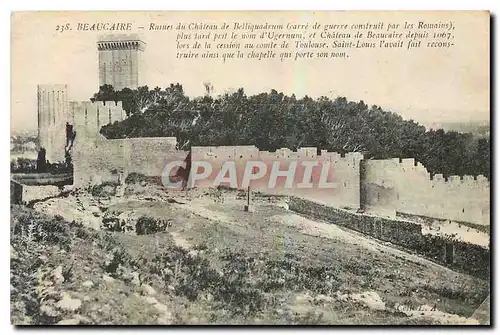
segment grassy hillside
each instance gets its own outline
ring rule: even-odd
[[[101,231],[94,231],[80,224],[18,206],[11,206],[11,292],[12,320],[14,324],[354,324],[433,324],[466,322],[489,293],[488,281],[461,274],[334,225],[308,220],[285,210],[281,205],[265,199],[256,199],[254,214],[242,211],[244,200],[234,193],[226,194],[224,203],[215,202],[209,192],[181,202],[161,200],[157,197],[171,197],[144,184],[130,184],[122,200],[111,205],[100,215],[89,211],[89,216],[101,215],[110,219],[122,215],[139,217],[131,232],[114,231],[113,225],[104,225]],[[70,196],[37,205],[38,210],[50,211],[71,203],[75,211],[101,196]],[[160,231],[148,230],[147,226],[163,227]],[[156,225],[168,221],[168,225]]]

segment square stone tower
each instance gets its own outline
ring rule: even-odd
[[[140,52],[145,50],[145,43],[140,39],[138,35],[108,35],[100,38],[97,44],[99,55],[99,86],[107,84],[112,85],[115,90],[120,90],[126,87],[133,89],[137,88],[139,84],[139,62]]]

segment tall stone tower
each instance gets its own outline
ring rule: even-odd
[[[115,90],[120,90],[126,87],[133,89],[138,87],[139,81],[139,68],[140,52],[145,50],[145,43],[140,39],[138,35],[110,35],[101,37],[97,44],[99,55],[99,85],[101,86],[105,84],[112,85]]]
[[[38,150],[45,147],[46,153],[46,159],[52,163],[64,161],[65,157],[66,135],[65,129],[68,118],[68,108],[67,85],[37,85],[38,117]]]

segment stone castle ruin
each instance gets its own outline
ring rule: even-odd
[[[269,193],[298,196],[321,204],[339,208],[362,209],[369,210],[373,212],[394,213],[485,225],[490,225],[490,185],[486,176],[451,176],[446,180],[440,173],[432,176],[423,165],[412,158],[404,159],[366,160],[361,153],[348,153],[343,156],[338,153],[322,150],[317,156],[317,148],[301,148],[294,152],[286,148],[274,152],[260,151],[254,146],[236,146],[232,147],[192,147],[192,160],[203,160],[212,162],[213,170],[212,175],[203,185],[208,186],[223,163],[228,160],[235,160],[237,173],[241,175],[241,170],[247,161],[256,160],[264,162],[279,159],[281,168],[286,170],[286,164],[292,160],[299,161],[311,160],[331,162],[330,172],[338,186],[332,189],[287,189],[281,188],[267,189],[266,185],[255,184],[254,188]]]
[[[78,137],[82,141],[87,139],[96,137],[99,133],[100,128],[104,125],[124,120],[126,115],[121,102],[104,102],[100,101],[94,102],[87,101],[83,102],[72,101],[68,101],[67,96],[67,85],[38,85],[38,150],[44,148],[46,152],[46,159],[51,162],[60,162],[64,160],[66,151],[71,150],[73,142]]]
[[[224,162],[230,160],[235,162],[239,169],[249,160],[268,162],[278,160],[284,164],[293,160],[310,160],[329,161],[331,172],[338,186],[334,189],[266,189],[265,185],[253,185],[254,189],[276,194],[293,195],[324,205],[340,208],[378,210],[445,220],[461,221],[481,225],[490,225],[490,182],[483,176],[452,176],[445,180],[442,175],[431,176],[424,166],[412,159],[365,160],[361,153],[349,153],[342,155],[322,150],[319,155],[316,148],[300,148],[295,152],[285,148],[273,152],[261,151],[255,146],[192,147],[191,153],[176,150],[176,139],[171,137],[146,138],[107,139],[99,133],[102,126],[126,119],[126,114],[120,102],[82,102],[68,101],[66,85],[38,85],[38,96],[39,147],[46,150],[47,160],[62,161],[70,150],[73,166],[74,186],[79,187],[112,180],[121,180],[132,172],[160,178],[167,162],[186,159],[211,161],[215,174]],[[136,37],[123,37],[115,40],[105,39],[98,42],[100,84],[112,84],[117,89],[125,87],[137,88],[138,68],[136,59],[140,50],[144,50],[144,44]],[[67,132],[74,135],[69,146]],[[198,187],[210,186],[202,183]]]

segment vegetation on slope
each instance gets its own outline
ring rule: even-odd
[[[175,224],[166,231],[149,235],[135,235],[103,231],[97,231],[20,206],[11,206],[11,317],[14,324],[248,324],[438,324],[441,319],[413,318],[396,309],[399,303],[416,310],[420,305],[437,303],[440,310],[469,317],[488,293],[488,282],[461,274],[434,266],[427,266],[387,252],[383,254],[345,242],[300,234],[293,229],[281,226],[246,222],[242,225],[228,225],[194,216],[189,217],[182,211],[177,214],[162,203],[162,207]],[[184,236],[192,242],[187,245],[179,245],[179,236]],[[284,247],[287,239],[294,243]]]

